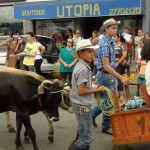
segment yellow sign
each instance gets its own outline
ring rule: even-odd
[[[42,16],[46,15],[45,12],[45,10],[44,9],[40,10],[36,9],[38,10],[22,10],[22,16]]]
[[[95,4],[87,4],[79,5],[81,4],[73,5],[57,6],[57,16],[58,18],[67,17],[75,16],[76,17],[91,16],[100,16],[100,7],[98,3],[93,3]]]
[[[134,7],[130,8],[115,8],[109,9],[109,15],[134,15],[141,14],[141,8],[139,7]]]

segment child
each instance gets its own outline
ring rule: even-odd
[[[144,45],[144,38],[143,38],[139,40],[137,50],[135,54],[135,60],[137,64],[137,72],[138,76],[137,83],[137,89],[136,96],[140,96],[140,84],[145,84],[145,80],[141,78],[143,77],[140,75],[144,75],[145,74],[145,70],[146,62],[142,60],[141,62],[141,51]]]
[[[73,53],[73,55],[76,59],[78,58],[79,59],[74,69],[72,79],[72,89],[70,98],[73,104],[73,110],[77,118],[78,126],[78,139],[71,144],[68,150],[89,150],[89,147],[93,140],[92,119],[92,115],[91,106],[94,102],[95,98],[93,94],[97,92],[101,93],[101,92],[105,91],[105,90],[104,86],[93,88],[92,89],[91,76],[91,69],[89,65],[89,64],[92,60],[94,55],[94,49],[99,47],[97,46],[92,46],[92,44],[90,40],[89,39],[85,39],[76,44],[76,49]]]

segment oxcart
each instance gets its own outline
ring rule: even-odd
[[[125,147],[125,145],[133,143],[148,142],[150,141],[150,96],[147,94],[145,85],[144,85],[140,88],[142,88],[142,98],[145,100],[146,104],[146,105],[141,107],[137,109],[127,110],[115,112],[115,113],[111,115],[111,121],[113,133],[113,142],[115,146],[114,150],[127,150],[129,149]],[[119,109],[119,106],[116,95],[114,94],[115,99],[114,97],[115,105],[116,109]],[[123,146],[120,146],[121,145]]]

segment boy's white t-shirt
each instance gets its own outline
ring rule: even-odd
[[[137,48],[138,56],[138,60],[142,59],[141,58],[141,52],[142,48],[138,47],[140,48]]]
[[[42,55],[41,57],[40,52],[39,46],[40,48],[41,44],[42,43],[36,42],[37,46],[37,53],[35,59],[42,59]]]
[[[149,74],[150,70],[150,59],[147,63],[145,71],[145,77],[146,83],[146,87],[148,95],[150,95],[150,72]]]

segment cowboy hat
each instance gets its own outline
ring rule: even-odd
[[[120,24],[120,21],[115,21],[112,17],[111,19],[107,19],[106,22],[105,20],[103,24],[100,28],[100,32],[103,33],[106,28],[112,25],[116,25]]]
[[[80,51],[86,49],[97,49],[99,46],[98,45],[94,46],[93,45],[89,39],[84,39],[82,40],[76,44],[76,50],[72,53],[73,57],[78,58],[79,58],[78,51]]]

